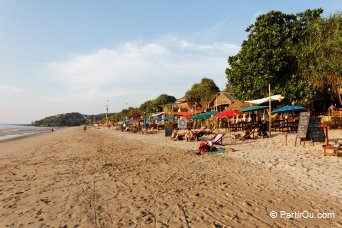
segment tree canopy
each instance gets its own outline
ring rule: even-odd
[[[79,126],[86,123],[87,117],[79,113],[75,112],[77,113],[71,113],[61,114],[53,116],[50,116],[43,119],[39,120],[33,122],[32,125],[37,126]]]
[[[341,95],[339,89],[342,88],[342,74],[341,70],[342,60],[341,52],[342,40],[341,24],[342,20],[341,13],[336,13],[327,18],[319,18],[315,20],[308,21],[307,26],[306,38],[302,43],[298,57],[298,66],[299,73],[311,86],[329,94],[336,95],[339,100],[340,105],[342,105]]]
[[[162,94],[153,100],[151,100],[147,101],[140,105],[139,110],[146,113],[150,113],[161,110],[163,105],[164,105],[176,102],[176,98],[173,96],[171,96],[166,94]]]
[[[217,86],[212,79],[206,78],[202,78],[200,82],[195,84],[191,87],[191,89],[186,92],[185,97],[190,101],[192,101],[198,103],[202,103],[207,102],[218,92],[220,92],[219,88]]]
[[[155,99],[146,101],[138,107],[137,108],[129,107],[128,109],[124,109],[120,112],[113,114],[109,116],[109,120],[115,121],[119,121],[130,115],[131,113],[136,112],[140,112],[143,116],[144,114],[147,116],[152,113],[160,111],[162,111],[164,105],[168,104],[173,103],[176,101],[176,97],[165,94],[161,94],[156,98]]]
[[[269,13],[261,15],[257,18],[255,23],[248,27],[245,31],[249,33],[247,40],[243,41],[240,52],[236,55],[228,58],[229,68],[225,69],[228,81],[228,89],[233,90],[234,96],[238,99],[244,100],[260,98],[268,95],[268,84],[271,84],[273,93],[280,93],[285,96],[288,103],[295,100],[300,104],[306,104],[312,97],[316,91],[309,85],[307,80],[298,72],[298,63],[299,47],[307,35],[309,22],[318,20],[323,10],[321,9],[307,10],[305,12],[297,14],[286,14],[279,11],[270,11]]]

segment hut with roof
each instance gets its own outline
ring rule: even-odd
[[[196,104],[190,101],[184,96],[184,97],[177,99],[173,105],[172,106],[172,112],[169,113],[173,116],[185,116],[191,114],[195,114],[203,112],[204,110],[198,103],[196,106]]]
[[[214,96],[208,103],[207,109],[208,107],[209,111],[210,109],[214,109],[218,111],[221,111],[225,109],[237,101],[230,93],[226,92],[219,92],[214,95]]]

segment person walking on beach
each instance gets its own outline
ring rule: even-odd
[[[83,129],[84,131],[84,133],[87,129],[87,125],[84,125]]]

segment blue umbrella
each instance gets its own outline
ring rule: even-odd
[[[163,117],[165,118],[160,119],[164,121],[175,120],[175,118],[173,117]]]
[[[242,112],[250,112],[263,109],[270,107],[268,106],[249,106],[251,107],[247,107],[240,110]]]
[[[272,114],[277,113],[295,112],[305,111],[306,108],[305,108],[301,106],[283,106],[283,107],[276,109],[272,111]]]
[[[148,120],[153,121],[161,121],[162,119],[163,118],[155,117]]]

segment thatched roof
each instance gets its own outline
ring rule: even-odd
[[[192,104],[188,102],[183,102],[185,103],[181,103],[177,105],[179,107],[177,108],[186,109],[191,108],[193,105]]]
[[[226,92],[217,92],[214,97],[208,102],[208,106],[210,107],[222,105],[230,105],[236,101],[236,100],[230,93]]]
[[[240,110],[247,107],[251,106],[251,104],[249,103],[244,102],[236,100],[236,101],[227,108],[229,110]]]
[[[175,101],[175,103],[179,104],[187,102],[187,100],[185,96],[181,98],[180,98]]]

